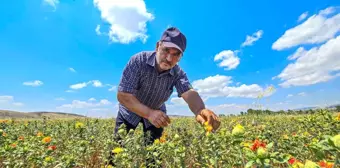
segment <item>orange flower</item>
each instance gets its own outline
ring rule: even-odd
[[[292,165],[293,164],[297,161],[296,160],[294,157],[291,157],[288,161],[288,163]]]
[[[259,139],[256,139],[251,147],[251,150],[254,151],[255,151],[260,147],[266,148],[266,143],[258,140]]]
[[[319,164],[320,167],[323,168],[332,168],[334,164],[335,163],[329,163],[325,161],[320,161]]]
[[[4,133],[3,131],[2,136],[6,137],[7,135],[5,131]]]
[[[50,143],[52,139],[50,138],[52,137],[48,136],[44,138],[43,138],[42,142],[45,143]]]
[[[54,145],[50,146],[49,145],[48,150],[56,150],[56,146]]]
[[[17,145],[14,143],[10,145],[12,148],[15,148]]]
[[[24,136],[20,136],[18,139],[22,141],[24,140]]]
[[[166,142],[166,138],[167,134],[165,131],[161,137],[160,136],[160,141],[161,143],[165,143]]]

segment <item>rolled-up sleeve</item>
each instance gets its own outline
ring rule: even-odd
[[[178,97],[181,97],[182,94],[187,91],[191,89],[192,89],[191,83],[190,82],[185,72],[184,71],[180,71],[179,73],[179,77],[177,79],[175,83],[175,85],[178,95]]]
[[[140,62],[137,56],[139,55],[134,55],[129,61],[125,67],[123,71],[122,76],[120,82],[118,86],[118,91],[134,94],[136,93],[138,85],[139,77],[139,72],[141,72],[140,67]]]

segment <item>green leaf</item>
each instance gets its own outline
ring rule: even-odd
[[[250,160],[250,162],[249,160],[245,166],[247,168],[251,167],[253,165],[254,161],[255,160]]]
[[[271,149],[273,146],[273,142],[269,143],[266,147],[267,149]]]

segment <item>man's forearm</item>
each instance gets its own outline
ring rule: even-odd
[[[188,91],[182,95],[183,99],[186,101],[189,106],[190,110],[196,115],[198,115],[202,109],[203,110],[205,107],[205,105],[203,101],[197,92],[193,90],[190,90]]]
[[[134,95],[126,93],[120,92],[118,92],[117,97],[118,101],[123,105],[130,111],[131,111],[144,118],[148,119],[149,115],[149,114],[152,109],[151,109],[145,105],[140,102]]]

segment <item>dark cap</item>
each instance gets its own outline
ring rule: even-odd
[[[179,29],[175,27],[171,27],[169,28],[168,28],[164,31],[160,40],[165,45],[163,46],[169,47],[173,47],[178,49],[183,53],[185,51],[186,47],[186,39],[185,35],[181,33]]]

